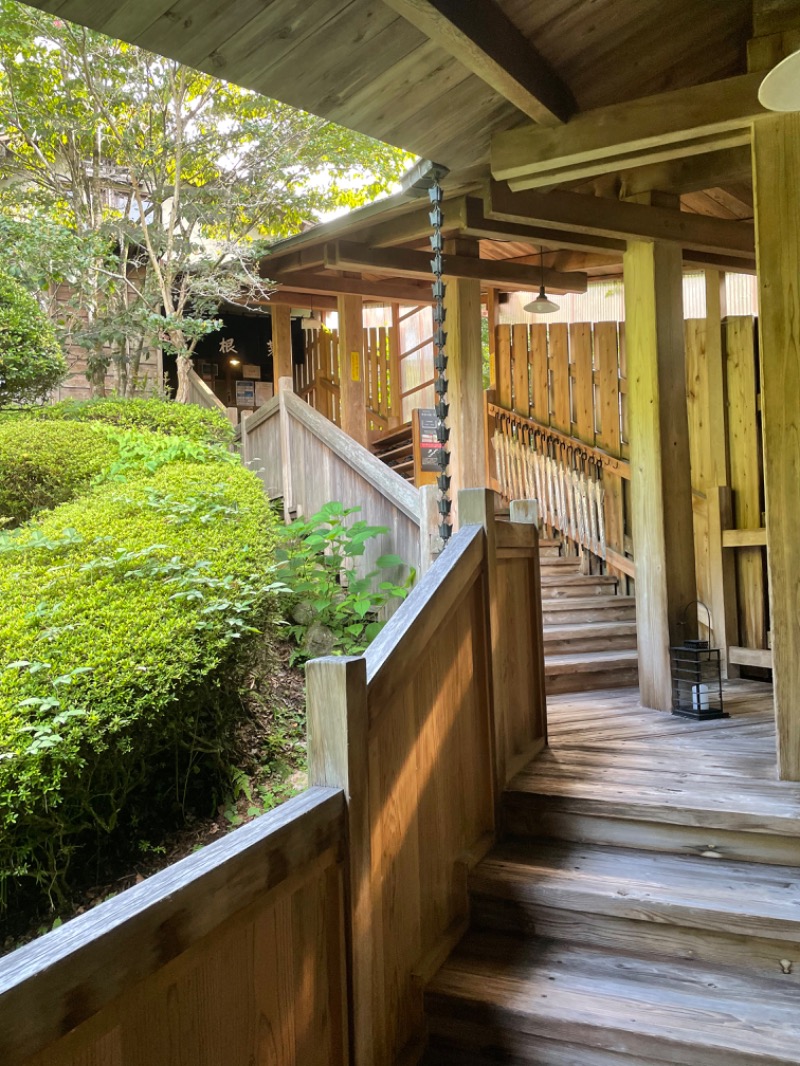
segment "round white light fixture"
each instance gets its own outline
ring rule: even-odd
[[[540,246],[541,283],[538,295],[535,300],[523,306],[523,310],[528,313],[537,314],[547,314],[555,312],[559,310],[559,305],[552,301],[546,296],[544,280],[544,271],[543,250]]]
[[[784,59],[768,72],[760,86],[758,94],[759,103],[769,110],[783,112],[800,111],[800,49]]]

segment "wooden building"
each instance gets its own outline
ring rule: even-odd
[[[796,948],[800,932],[800,545],[794,524],[800,510],[800,112],[769,112],[758,100],[764,74],[800,46],[798,0],[344,0],[125,0],[41,0],[36,5],[413,151],[448,167],[444,217],[452,488],[459,532],[363,658],[311,663],[308,678],[312,791],[105,913],[57,933],[1,972],[0,1056],[12,1066],[312,1064],[507,1063],[749,1066],[800,1063]],[[363,304],[421,306],[432,302],[428,202],[401,193],[280,243],[264,261],[263,273],[280,284],[273,311],[275,378],[284,388],[243,427],[244,445],[283,451],[282,493],[300,476],[287,457],[294,423],[302,424],[305,469],[312,467],[317,424],[291,396],[290,307],[338,311],[340,425],[352,439],[367,442]],[[570,629],[611,586],[635,595],[638,687],[544,697],[548,626]],[[730,721],[686,723],[673,718],[673,647],[698,634],[697,599],[710,602],[714,642],[723,641]],[[624,278],[625,327],[498,325],[501,294],[545,286],[548,295],[584,291],[590,278]],[[549,508],[536,474],[565,455],[582,484],[604,483],[575,541],[600,563],[583,572],[531,523],[525,499],[536,494],[548,533],[566,534],[570,508]],[[759,323],[725,313],[725,274],[758,276]],[[683,322],[682,274],[704,271],[705,317]],[[329,436],[327,464],[346,461],[364,483],[378,483],[370,462]],[[482,314],[489,313],[493,390],[483,393],[481,335]],[[773,689],[735,680],[737,671],[770,666]],[[404,487],[391,504],[426,531]],[[498,493],[511,503],[508,520],[494,512]]]

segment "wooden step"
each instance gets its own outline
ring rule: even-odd
[[[545,625],[543,633],[544,639],[545,656],[571,653],[635,649],[637,645],[636,625],[635,621],[604,621],[602,622],[580,622],[576,624]]]
[[[575,556],[558,556],[546,557],[541,559],[541,565],[542,571],[564,572],[569,570],[580,572],[581,561]]]
[[[625,649],[565,654],[545,654],[545,680],[548,694],[613,689],[638,685],[638,651],[634,649]]]
[[[476,1062],[496,1063],[579,1064],[614,1063],[613,1054],[631,1066],[666,1062],[688,1066],[788,1066],[797,1064],[800,1045],[800,1015],[796,985],[777,978],[759,978],[727,967],[602,951],[561,941],[478,932],[469,934],[431,982],[425,997],[433,1051],[439,1046],[473,1055]]]
[[[502,796],[502,822],[507,835],[608,845],[692,855],[716,861],[714,857],[800,867],[800,786],[786,782],[738,779],[733,783],[724,777],[705,777],[688,755],[685,771],[676,763],[672,772],[611,768],[606,775],[534,762],[512,780]],[[694,723],[686,723],[689,729],[699,727]]]
[[[532,932],[552,938],[574,940],[619,952],[632,951],[724,964],[796,984],[800,994],[800,964],[786,975],[780,961],[796,959],[800,945],[800,869],[564,842],[504,842],[470,874],[472,926],[508,932]]]
[[[541,579],[542,593],[544,598],[588,597],[602,595],[611,595],[615,592],[617,585],[617,579],[608,575],[593,575],[549,573],[543,573]]]
[[[627,596],[603,596],[552,598],[547,589],[543,589],[543,620],[545,625],[576,624],[598,621],[635,621],[635,598]]]

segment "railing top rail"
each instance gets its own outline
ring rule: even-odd
[[[477,525],[469,525],[461,528],[453,537],[435,565],[424,576],[365,652],[371,719],[377,717],[398,685],[413,673],[416,662],[438,629],[452,613],[471,586],[484,561],[486,549],[486,540],[483,528]]]
[[[161,872],[0,960],[0,1061],[6,1066],[16,1066],[96,1013],[136,983],[156,972],[233,915],[255,902],[330,849],[339,847],[344,834],[345,798],[340,789],[315,787]]]
[[[346,433],[328,419],[291,392],[280,393],[290,415],[306,427],[324,444],[416,524],[420,524],[421,514],[419,492],[384,463],[365,450]],[[248,429],[257,425],[255,415],[247,422]]]
[[[487,409],[489,414],[518,424],[527,428],[533,433],[555,441],[561,445],[589,458],[625,478],[630,479],[630,463],[601,449],[586,443],[579,438],[564,433],[487,400]]]
[[[189,367],[189,380],[192,387],[198,390],[205,399],[209,407],[219,409],[223,414],[227,410],[225,405],[216,395],[204,380],[198,375],[194,369]]]
[[[246,421],[247,433],[251,432],[264,422],[268,420],[279,412],[281,402],[280,393],[268,401],[254,412]]]

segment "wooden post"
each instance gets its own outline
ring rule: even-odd
[[[420,510],[420,534],[419,577],[423,576],[431,566],[442,550],[442,542],[438,530],[440,519],[438,508],[439,489],[435,484],[426,484],[419,487]]]
[[[293,381],[293,370],[291,336],[291,309],[289,305],[277,304],[271,307],[272,327],[273,371],[273,380],[276,395],[281,387],[281,380],[287,378]]]
[[[480,280],[446,277],[446,298],[448,343],[449,415],[452,487],[455,513],[460,489],[482,487],[485,482],[486,459],[484,437],[480,430],[483,419],[483,402]],[[445,243],[445,271],[447,263],[447,254],[478,255],[478,242],[473,240],[453,239]],[[454,525],[459,524],[454,512]]]
[[[686,392],[685,347],[682,302],[682,259],[680,245],[631,241],[624,256],[624,270],[628,372],[629,423],[632,478],[632,512],[636,584],[639,675],[642,704],[667,711],[672,706],[669,646],[696,634],[696,615],[687,611],[687,626],[681,626],[684,610],[696,597],[691,481]]]
[[[402,409],[402,375],[400,353],[400,308],[398,303],[394,302],[391,306],[391,325],[389,331],[389,364],[390,386],[390,406],[389,425],[390,429],[396,428],[403,424]]]
[[[800,587],[800,406],[800,199],[800,113],[790,113],[766,117],[754,123],[752,144],[755,199],[756,242],[760,309],[759,320],[764,471],[773,668],[779,771],[781,778],[800,781],[800,623],[797,604]]]
[[[348,294],[338,296],[339,333],[339,348],[341,363],[340,406],[341,428],[360,444],[367,445],[365,390],[363,316],[362,297]]]
[[[496,328],[500,321],[498,291],[494,288],[490,287],[487,292],[488,343],[489,347],[489,388],[495,388],[496,384]]]
[[[280,425],[282,485],[284,520],[288,525],[291,520],[294,508],[291,443],[292,438],[288,412],[285,400],[286,394],[293,392],[293,381],[291,377],[285,377],[277,380],[280,409],[279,413]]]
[[[348,832],[346,891],[346,930],[348,958],[350,1028],[355,1066],[371,1066],[376,1060],[376,1038],[383,1021],[372,1017],[372,1004],[376,1001],[372,972],[373,942],[381,916],[373,913],[369,797],[368,713],[366,663],[365,658],[327,657],[309,661],[306,671],[308,731],[309,784],[343,788],[346,797]]]

